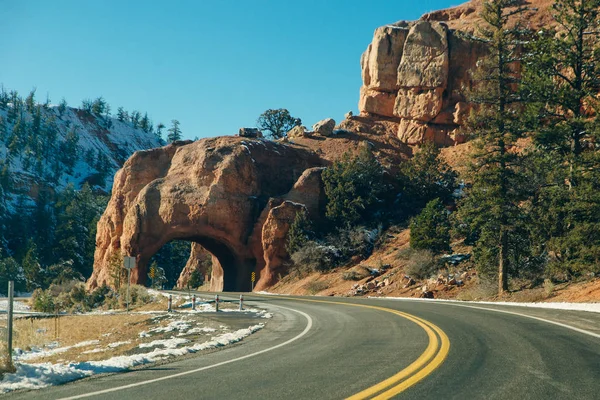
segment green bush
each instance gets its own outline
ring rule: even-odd
[[[427,203],[422,212],[411,221],[410,228],[410,247],[416,249],[423,249],[430,250],[435,253],[445,252],[450,250],[450,232],[451,226],[448,216],[448,212],[440,200],[436,199]]]

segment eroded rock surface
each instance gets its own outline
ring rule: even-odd
[[[464,121],[464,116],[468,114],[468,107],[463,90],[471,86],[469,70],[474,67],[477,60],[487,54],[484,46],[448,28],[447,23],[433,20],[421,20],[412,22],[401,21],[395,24],[381,27],[375,30],[373,40],[363,55],[361,63],[362,69],[363,85],[360,92],[359,109],[362,115],[376,120],[380,118],[397,122],[397,137],[407,144],[413,145],[429,141],[445,146],[462,142],[463,138],[458,129]]]
[[[111,283],[110,264],[115,256],[128,255],[137,257],[137,267],[132,272],[132,282],[142,284],[146,281],[148,259],[170,240],[187,240],[198,243],[217,258],[222,268],[222,290],[249,290],[250,273],[256,270],[258,278],[257,289],[273,283],[273,270],[279,268],[281,237],[289,220],[288,210],[299,208],[294,204],[306,200],[308,209],[320,209],[320,183],[310,178],[319,171],[310,168],[321,166],[322,162],[315,153],[270,141],[235,137],[221,137],[189,142],[178,142],[161,148],[135,153],[116,175],[111,200],[98,224],[97,245],[93,273],[88,282],[89,288]],[[263,234],[264,224],[279,227],[276,234]],[[219,268],[213,268],[213,278],[217,285]],[[287,195],[294,199],[283,205]]]

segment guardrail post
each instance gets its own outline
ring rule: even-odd
[[[172,296],[170,293],[168,300],[168,312],[172,312]]]
[[[196,310],[196,296],[195,293],[192,297],[192,310]]]
[[[215,308],[216,312],[219,312],[219,295],[217,295],[219,294],[215,295]]]
[[[239,305],[239,311],[242,311],[243,309],[243,294],[240,294]]]

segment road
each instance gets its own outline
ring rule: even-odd
[[[492,306],[464,307],[446,303],[389,300],[246,295],[247,304],[273,310],[274,317],[265,328],[237,345],[228,346],[222,350],[132,372],[98,377],[37,391],[8,394],[6,398],[49,399],[90,397],[97,399],[327,399],[353,398],[454,399],[600,399],[600,314]],[[573,329],[550,323],[545,320],[570,325]],[[513,313],[523,313],[535,318],[529,318]]]

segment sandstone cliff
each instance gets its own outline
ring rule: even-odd
[[[476,62],[487,54],[485,44],[472,39],[482,21],[480,15],[482,0],[475,0],[453,8],[432,12],[413,22],[402,21],[376,29],[371,43],[362,56],[361,63],[363,85],[360,92],[359,109],[362,116],[374,121],[384,121],[394,124],[395,134],[404,144],[415,145],[430,140],[441,146],[455,145],[466,141],[460,129],[471,108],[464,94],[472,85],[469,71],[476,68]],[[533,30],[550,22],[548,9],[552,0],[532,0],[525,3],[539,10],[526,16],[526,25]]]

